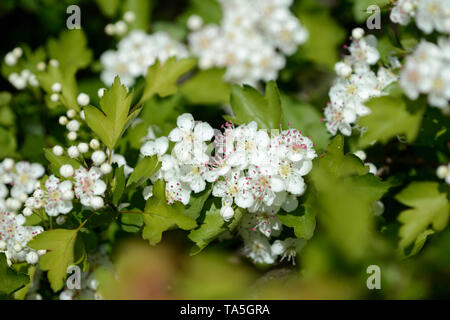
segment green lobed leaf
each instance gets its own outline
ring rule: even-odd
[[[68,69],[73,69],[77,70],[88,66],[92,60],[92,52],[87,47],[87,39],[82,29],[74,29],[72,30],[68,30],[61,33],[58,39],[50,39],[47,44],[48,51],[50,58],[55,59],[59,62],[59,66],[64,72]]]
[[[125,181],[124,166],[122,166],[115,169],[115,183],[113,191],[112,202],[114,205],[118,205],[123,194],[125,187]]]
[[[376,142],[386,143],[394,137],[404,134],[408,142],[414,141],[419,131],[425,109],[425,105],[417,105],[412,108],[408,106],[405,98],[392,96],[382,96],[370,100],[366,102],[366,106],[371,109],[371,113],[361,118],[358,123],[362,127],[367,128],[367,131],[359,137],[358,144],[360,148],[364,148]],[[409,109],[416,109],[414,110],[407,110]]]
[[[87,124],[100,138],[105,145],[112,151],[126,128],[129,121],[133,116],[133,114],[129,115],[132,99],[132,93],[128,94],[127,88],[125,86],[121,85],[119,77],[116,77],[112,86],[107,90],[105,92],[100,101],[101,110],[91,106],[86,106],[84,110]]]
[[[196,64],[196,59],[192,58],[177,59],[176,57],[171,57],[162,64],[159,60],[148,69],[146,77],[144,90],[141,98],[137,106],[139,107],[146,101],[150,99],[157,94],[161,97],[165,97],[174,94],[178,91],[177,80],[184,74],[190,70],[193,69]]]
[[[435,182],[413,182],[394,197],[403,204],[412,208],[401,212],[398,219],[402,225],[399,230],[399,238],[400,236],[399,248],[404,249],[417,240],[417,238],[431,226],[434,231],[442,231],[447,225],[449,217],[450,207],[446,193],[439,192],[439,184]]]
[[[247,85],[241,86],[233,84],[231,87],[231,93],[230,102],[234,113],[233,122],[239,124],[248,123],[252,121],[256,121],[260,129],[276,129],[280,127],[282,113],[281,100],[277,86],[274,81],[269,81],[266,85],[265,96],[261,95],[257,90]]]
[[[40,257],[39,264],[40,268],[45,271],[48,271],[48,279],[52,289],[56,292],[63,288],[65,279],[67,275],[67,269],[74,261],[74,248],[78,230],[55,229],[49,230],[36,236],[32,241],[28,243],[28,246],[36,250],[47,250],[46,254]]]
[[[389,187],[389,184],[369,173],[367,167],[356,157],[352,155],[344,155],[343,137],[339,135],[332,140],[325,155],[316,161],[310,176],[314,197],[310,203],[309,209],[316,213],[320,223],[326,230],[335,245],[347,258],[352,260],[361,258],[365,255],[372,240],[374,228],[374,220],[373,205],[374,201],[379,200]]]
[[[134,233],[139,232],[144,223],[143,215],[142,214],[130,213],[122,213],[120,219],[120,223],[121,227],[125,232]],[[134,211],[139,212],[139,209],[134,209],[130,211]]]
[[[185,209],[184,213],[194,219],[197,219],[200,215],[205,203],[212,191],[212,188],[210,184],[208,184],[204,191],[201,192],[196,194],[191,194],[189,203],[188,204]]]
[[[31,281],[28,275],[18,272],[8,266],[6,257],[4,253],[0,253],[0,295],[2,294],[9,295],[22,288],[27,285]]]
[[[212,105],[216,104],[229,103],[230,87],[223,79],[226,69],[217,69],[210,69],[201,71],[185,82],[180,87],[180,91],[190,104],[205,105]]]
[[[213,201],[210,207],[205,214],[205,218],[202,224],[196,229],[191,231],[188,236],[196,245],[191,249],[191,256],[199,253],[213,240],[223,232],[227,230],[223,219],[220,214],[220,207],[216,207]]]
[[[299,206],[295,211],[287,213],[283,213],[276,215],[279,219],[285,226],[293,228],[295,234],[297,238],[302,238],[307,240],[311,239],[314,233],[316,226],[316,213],[312,210],[305,210],[306,208]]]
[[[166,203],[165,194],[165,182],[161,180],[157,180],[153,187],[153,196],[147,200],[144,213],[143,214],[144,221],[143,238],[149,240],[150,244],[154,245],[160,242],[162,237],[162,233],[175,225],[184,230],[189,230],[195,228],[197,225],[195,220],[184,214],[184,207],[182,203],[176,202],[170,205]]]
[[[127,187],[135,183],[139,184],[148,179],[161,167],[161,163],[158,159],[158,155],[155,155],[151,157],[144,157],[139,160],[134,170],[131,174],[127,182]]]

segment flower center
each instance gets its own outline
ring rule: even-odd
[[[280,172],[281,176],[286,177],[290,176],[292,171],[291,167],[289,165],[285,164],[280,167]]]

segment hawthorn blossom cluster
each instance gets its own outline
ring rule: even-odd
[[[168,204],[179,201],[186,205],[190,202],[191,193],[199,193],[205,190],[208,183],[212,183],[212,195],[221,199],[220,214],[225,221],[231,221],[237,208],[247,209],[248,213],[240,224],[239,232],[246,242],[253,242],[262,237],[267,241],[273,236],[278,236],[282,226],[276,215],[281,209],[289,213],[298,207],[298,197],[305,193],[306,185],[303,178],[312,168],[312,160],[317,156],[312,141],[295,129],[281,131],[275,130],[270,134],[265,130],[258,130],[256,121],[236,127],[228,121],[223,127],[223,132],[213,130],[209,124],[199,121],[195,121],[191,114],[183,114],[177,118],[177,127],[170,132],[168,138],[162,137],[145,142],[140,149],[143,156],[157,155],[163,165],[151,178],[152,183],[162,178],[166,183],[165,195]],[[143,194],[146,199],[152,196],[152,186],[146,187]],[[248,252],[248,256],[257,262],[259,258]],[[175,143],[169,154],[169,141]],[[275,260],[276,255],[270,254]],[[287,249],[277,255],[282,255]]]
[[[39,179],[44,175],[45,171],[44,167],[37,163],[31,163],[24,161],[15,162],[9,158],[5,158],[0,164],[0,210],[6,210],[9,212],[15,213],[20,210],[30,194],[34,192],[39,185]]]
[[[136,78],[145,75],[149,66],[153,65],[157,59],[162,63],[172,56],[183,58],[188,56],[188,52],[185,46],[181,43],[174,40],[167,34],[163,32],[156,32],[150,35],[140,30],[133,30],[125,37],[118,42],[118,51],[110,50],[103,53],[100,59],[104,69],[101,74],[101,80],[108,86],[112,85],[115,77],[119,76],[123,84],[130,88],[135,82]]]
[[[450,33],[450,9],[448,0],[398,0],[392,10],[389,18],[394,22],[405,26],[409,24],[412,18],[414,19],[418,28],[428,35],[435,30],[442,33]]]
[[[0,252],[5,253],[8,265],[17,262],[26,262],[30,264],[35,264],[39,261],[39,256],[45,254],[45,250],[36,251],[28,247],[27,244],[32,238],[43,231],[43,228],[39,226],[23,226],[27,219],[21,214],[16,214],[0,209]]]
[[[436,171],[436,174],[439,179],[443,179],[449,186],[450,184],[450,163],[448,164],[439,166]]]
[[[327,105],[324,111],[327,130],[334,136],[338,131],[347,136],[351,135],[352,129],[358,118],[369,114],[371,111],[365,104],[368,99],[380,96],[385,94],[384,89],[397,80],[397,76],[390,69],[383,67],[378,67],[376,74],[371,68],[380,60],[380,55],[377,49],[377,39],[372,35],[364,36],[364,30],[360,28],[355,28],[352,33],[353,40],[348,49],[350,54],[345,56],[343,61],[339,62],[335,65],[335,70],[338,76],[329,92],[330,101]],[[398,61],[392,60],[393,67],[398,67]]]
[[[19,72],[14,71],[9,74],[8,80],[17,90],[21,90],[25,89],[28,85],[32,87],[39,87],[39,82],[35,74],[33,74],[29,69],[24,69]],[[18,65],[20,59],[23,55],[23,51],[21,47],[16,47],[5,55],[4,60],[6,66],[10,67],[14,67]]]
[[[408,97],[413,100],[417,99],[420,94],[428,95],[428,101],[430,105],[441,109],[446,112],[450,111],[449,103],[450,99],[450,38],[444,37],[440,37],[437,44],[422,40],[413,53],[406,58],[404,66],[400,74],[400,85]]]
[[[189,36],[189,46],[194,55],[199,56],[199,65],[201,69],[208,69],[214,67],[227,67],[225,79],[232,82],[254,84],[261,80],[267,81],[276,79],[279,71],[285,66],[285,55],[290,55],[296,52],[299,45],[305,43],[308,37],[308,32],[294,15],[289,10],[293,0],[253,0],[249,1],[229,0],[220,0],[223,16],[220,26],[213,24],[203,25],[201,18],[193,15],[188,21],[188,25],[193,31]]]

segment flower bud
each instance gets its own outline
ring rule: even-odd
[[[57,145],[53,147],[52,150],[54,154],[54,155],[59,156],[61,156],[62,155],[64,151],[62,147],[58,145]]]
[[[103,151],[99,150],[94,152],[93,153],[91,157],[91,158],[95,165],[100,165],[105,162],[106,158],[106,154]]]
[[[89,148],[89,145],[86,143],[83,142],[79,143],[77,147],[80,153],[84,154],[84,153],[88,152]]]
[[[103,207],[104,203],[103,199],[101,197],[97,196],[96,196],[91,199],[91,206],[95,209],[99,209]]]
[[[62,177],[66,178],[71,177],[74,173],[74,169],[73,169],[72,165],[69,164],[65,164],[61,166],[59,171]],[[70,151],[70,148],[69,149]]]
[[[67,136],[69,140],[74,141],[77,139],[77,133],[73,131],[69,132]]]
[[[90,100],[89,96],[85,93],[80,93],[77,97],[77,103],[81,106],[87,106],[89,104]]]
[[[77,158],[80,154],[78,148],[76,146],[73,146],[69,147],[67,151],[69,156],[69,157],[73,158]]]
[[[100,144],[98,140],[96,139],[92,139],[89,144],[90,146],[93,150],[97,150],[100,146]]]

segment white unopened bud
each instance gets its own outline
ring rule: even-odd
[[[13,248],[16,252],[20,252],[23,248],[20,244],[16,243]]]
[[[354,152],[354,155],[358,157],[360,159],[362,160],[360,161],[365,161],[367,157],[365,152],[361,150],[357,150],[359,151]]]
[[[62,147],[58,145],[57,145],[53,147],[52,150],[53,154],[57,156],[61,156],[62,155],[64,151]]]
[[[187,25],[190,30],[195,31],[199,30],[202,26],[203,24],[203,20],[200,16],[196,15],[191,15],[193,16],[190,16],[187,22]]]
[[[100,165],[105,162],[106,158],[106,155],[103,151],[99,150],[98,150],[94,152],[93,153],[91,157],[91,158],[95,165]]]
[[[43,71],[44,71],[46,67],[46,63],[42,61],[40,62],[38,62],[36,66],[37,70],[42,72]]]
[[[339,62],[335,64],[335,71],[337,75],[344,78],[350,76],[352,72],[352,68],[350,66],[343,62]]]
[[[44,195],[44,193],[42,189],[38,189],[34,191],[33,196],[34,198],[39,199],[43,197]]]
[[[104,174],[109,174],[112,170],[112,169],[111,165],[107,163],[103,163],[100,168],[100,171]]]
[[[20,74],[22,78],[27,79],[31,76],[31,74],[30,70],[26,69],[22,70],[21,74]]]
[[[228,221],[230,219],[234,216],[234,210],[229,206],[223,206],[220,211],[220,214],[224,220],[224,221]]]
[[[96,139],[92,139],[89,144],[90,146],[93,150],[97,150],[100,146],[100,144],[98,140]]]
[[[4,170],[9,171],[11,171],[13,168],[15,164],[13,160],[9,158],[5,158],[2,163],[3,165]]]
[[[106,90],[105,88],[100,88],[97,93],[99,98],[102,98]]]
[[[80,118],[83,120],[85,120],[85,114],[84,110],[81,110],[80,113]]]
[[[29,83],[31,87],[37,87],[39,86],[39,82],[35,74],[31,74],[29,78],[28,79],[28,83]]]
[[[71,141],[75,141],[77,138],[77,133],[73,131],[72,131],[68,133],[67,138]]]
[[[6,249],[7,245],[5,241],[1,240],[0,241],[0,250],[3,251]]]
[[[68,121],[67,117],[65,116],[60,116],[59,119],[59,124],[62,125],[67,125]]]
[[[26,256],[26,260],[28,264],[35,264],[37,263],[39,259],[39,255],[35,252],[28,252]]]
[[[409,13],[414,9],[414,5],[410,2],[412,1],[407,1],[403,3],[402,7],[402,11],[406,12],[404,13]]]
[[[20,58],[22,56],[23,52],[22,48],[18,47],[17,47],[12,50],[12,54],[17,58]]]
[[[105,27],[105,33],[110,36],[115,34],[116,32],[116,30],[115,25],[111,24],[107,24]]]
[[[18,200],[22,202],[23,204],[27,199],[28,197],[26,193],[21,193],[18,198]]]
[[[85,93],[80,93],[77,97],[77,103],[81,106],[87,106],[89,104],[90,100],[89,96]]]
[[[449,174],[449,170],[447,165],[442,165],[437,168],[436,174],[439,179],[445,179],[448,174]]]
[[[125,22],[121,20],[120,20],[115,23],[115,30],[117,35],[122,35],[126,33],[128,28]]]
[[[52,95],[51,93],[50,100],[53,102],[58,102],[59,100],[59,95],[57,93],[53,93]]]
[[[12,84],[16,89],[21,90],[25,88],[27,83],[27,82],[26,78],[20,77],[20,76],[16,78]]]
[[[69,147],[67,151],[69,156],[69,157],[73,158],[77,158],[80,154],[78,148],[76,146],[73,146]]]
[[[91,206],[95,209],[99,209],[103,207],[104,203],[103,198],[99,197],[100,196],[96,196],[91,199]]]
[[[66,217],[61,215],[56,218],[56,223],[59,225],[61,225],[65,223],[66,219]]]
[[[45,254],[46,254],[47,250],[43,249],[41,249],[37,251],[38,255],[41,256]]]
[[[55,59],[51,59],[49,62],[49,63],[51,66],[56,68],[59,67],[59,61]]]
[[[377,175],[377,170],[376,166],[372,163],[368,163],[370,162],[366,163],[365,162],[365,166],[368,166],[369,168],[369,173],[371,173],[375,175]]]
[[[61,166],[59,171],[62,177],[66,178],[70,177],[74,174],[74,170],[71,164],[65,164]],[[70,148],[69,149],[70,151]]]
[[[358,28],[353,29],[352,34],[352,38],[358,40],[362,38],[364,36],[365,32],[363,29],[358,27]]]
[[[12,198],[8,198],[5,203],[7,208],[12,211],[14,212],[20,209],[21,205],[21,203],[18,199]]]
[[[57,93],[61,92],[62,88],[62,86],[59,82],[55,82],[51,87],[51,90],[56,93]]]
[[[22,210],[24,211],[22,212],[24,216],[28,217],[32,215],[33,213],[32,209],[30,207],[26,207]]]
[[[76,116],[77,112],[75,110],[71,109],[69,109],[66,114],[68,115],[66,116],[70,119],[72,119]]]
[[[11,66],[15,66],[17,63],[17,57],[15,56],[10,52],[11,53],[6,54],[5,58],[4,59],[4,60],[6,64],[6,65]]]
[[[130,23],[134,22],[136,17],[134,13],[135,12],[129,11],[128,11],[124,13],[123,18],[125,22]]]
[[[72,120],[68,122],[66,127],[69,131],[73,131],[75,132],[79,130],[80,126],[79,122],[76,120]]]
[[[84,153],[88,152],[89,148],[89,145],[86,143],[83,142],[79,143],[77,147],[80,153],[84,154]]]

